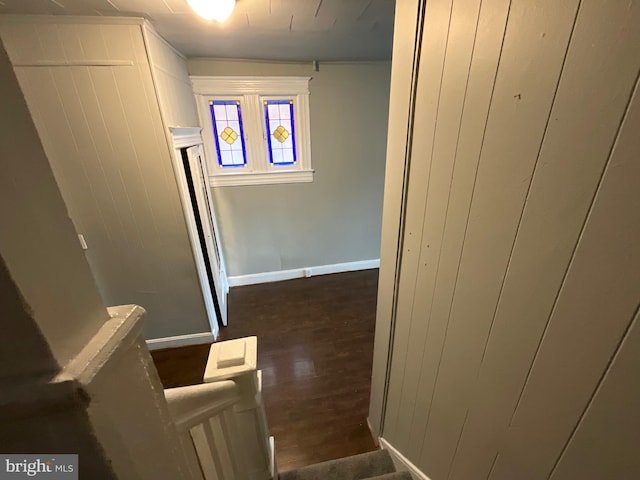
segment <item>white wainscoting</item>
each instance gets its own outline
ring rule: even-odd
[[[326,265],[299,268],[295,269],[266,272],[228,277],[228,282],[231,287],[236,286],[266,283],[313,276],[320,275],[378,268],[380,264],[380,259],[367,260]]]
[[[381,448],[388,451],[392,459],[395,466],[398,471],[408,471],[414,480],[430,480],[428,476],[417,467],[401,453],[387,441],[383,438],[379,436],[379,444]]]

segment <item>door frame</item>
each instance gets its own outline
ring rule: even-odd
[[[218,320],[214,300],[215,292],[213,292],[210,285],[193,209],[181,152],[182,149],[197,146],[202,147],[203,142],[200,128],[169,127],[173,144],[172,159],[183,211],[202,292],[209,323],[214,339],[218,339],[219,331]],[[222,251],[219,247],[221,272],[220,283],[223,290],[222,294],[226,296],[229,289]],[[217,229],[217,225],[210,226]],[[213,205],[210,206],[213,213]],[[200,221],[207,221],[205,218]]]

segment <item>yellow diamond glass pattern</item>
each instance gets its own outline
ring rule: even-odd
[[[221,133],[220,136],[221,137],[223,141],[230,145],[234,143],[237,139],[238,135],[232,128],[227,126]]]
[[[267,130],[270,134],[266,137],[269,154],[269,160],[272,165],[279,166],[294,165],[296,162],[296,135],[294,115],[294,102],[290,99],[266,99],[264,102],[264,111]]]
[[[280,142],[281,143],[282,143],[288,138],[290,134],[287,130],[286,128],[281,125],[279,125],[275,130],[273,133],[274,138]]]

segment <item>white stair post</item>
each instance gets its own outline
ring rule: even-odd
[[[204,375],[204,382],[209,383],[233,380],[238,388],[240,400],[232,406],[238,433],[236,437],[240,443],[240,449],[244,457],[245,469],[249,480],[265,480],[277,478],[277,467],[275,459],[275,447],[273,437],[269,436],[266,416],[262,396],[261,373],[257,368],[257,337],[253,336],[239,339],[215,343],[211,347]]]

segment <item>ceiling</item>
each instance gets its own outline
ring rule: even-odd
[[[387,60],[391,58],[394,7],[395,0],[238,0],[232,16],[223,24],[203,20],[190,10],[185,0],[0,0],[0,13],[72,15],[143,16],[151,21],[160,34],[187,57],[210,57],[296,61],[360,61]]]

